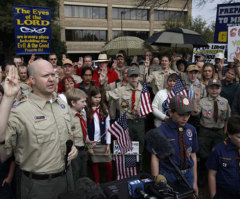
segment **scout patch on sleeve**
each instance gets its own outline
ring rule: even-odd
[[[193,134],[192,133],[191,129],[187,129],[186,131],[186,135],[190,138],[191,138]]]
[[[63,104],[60,105],[62,109],[65,109],[66,106]]]

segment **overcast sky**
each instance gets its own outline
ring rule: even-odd
[[[211,4],[211,1],[209,0],[205,5],[201,7],[197,7],[196,4],[196,0],[192,0],[192,15],[194,18],[200,15],[208,24],[212,24],[210,23],[213,22],[215,23],[216,17],[216,12],[217,4],[220,4],[224,1],[222,0],[214,0]]]

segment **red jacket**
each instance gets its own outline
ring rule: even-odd
[[[108,72],[107,74],[108,80],[108,84],[109,84],[118,80],[118,78],[119,80],[118,75],[114,70],[107,68]],[[100,75],[99,73],[99,69],[95,69],[93,72],[93,76],[92,80],[96,86],[99,86],[99,79]]]

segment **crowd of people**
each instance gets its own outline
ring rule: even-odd
[[[137,56],[132,57],[131,63],[123,50],[115,56],[113,61],[105,54],[100,54],[94,62],[89,54],[75,63],[63,54],[60,67],[58,58],[55,53],[48,55],[48,60],[32,55],[27,65],[20,56],[15,56],[12,63],[6,63],[2,66],[0,76],[1,83],[0,90],[0,156],[1,160],[0,167],[1,184],[0,193],[0,198],[56,198],[61,194],[74,189],[77,180],[82,177],[91,177],[97,184],[115,180],[112,161],[113,153],[112,147],[114,138],[108,131],[111,125],[122,115],[126,113],[128,129],[131,140],[139,142],[139,161],[136,168],[140,174],[149,165],[153,176],[160,174],[164,175],[169,183],[185,186],[179,179],[170,163],[165,160],[160,160],[150,146],[146,146],[145,139],[147,131],[155,128],[166,137],[175,150],[173,160],[194,190],[197,196],[199,186],[209,183],[210,198],[227,198],[236,199],[240,197],[240,175],[239,171],[240,159],[240,107],[239,103],[240,93],[239,83],[240,71],[239,57],[235,57],[235,62],[224,65],[224,55],[220,53],[215,54],[215,64],[205,63],[205,56],[199,52],[195,57],[195,62],[191,63],[187,57],[173,55],[172,57],[165,55],[160,58],[153,56],[152,52],[146,51],[145,60],[138,60]],[[141,103],[141,95],[145,81],[151,96],[153,112],[146,116],[139,114]],[[185,94],[177,94],[170,99],[170,93],[177,92],[182,86]],[[104,164],[105,180],[101,179],[100,164]],[[72,140],[73,144],[67,154],[66,145],[67,140]],[[151,156],[151,163],[144,161],[144,155]]]

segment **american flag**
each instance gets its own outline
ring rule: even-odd
[[[131,154],[127,155],[119,154],[120,155],[116,155],[116,164],[117,176],[117,180],[122,180],[120,179],[128,178],[132,176],[137,175],[136,160],[137,160],[136,155]]]
[[[188,96],[187,93],[187,91],[182,82],[180,79],[181,78],[178,78],[176,83],[169,94],[168,93],[167,104],[169,105],[171,98],[174,97],[174,96],[179,94],[184,96]]]
[[[126,112],[118,118],[110,127],[107,131],[117,139],[116,141],[118,145],[120,150],[122,153],[126,153],[128,151],[132,149],[132,143],[129,134],[127,122],[126,116]]]
[[[153,110],[150,97],[147,87],[147,84],[145,80],[144,82],[141,94],[141,99],[140,110],[139,115],[142,116],[149,114],[151,112],[153,112]]]

